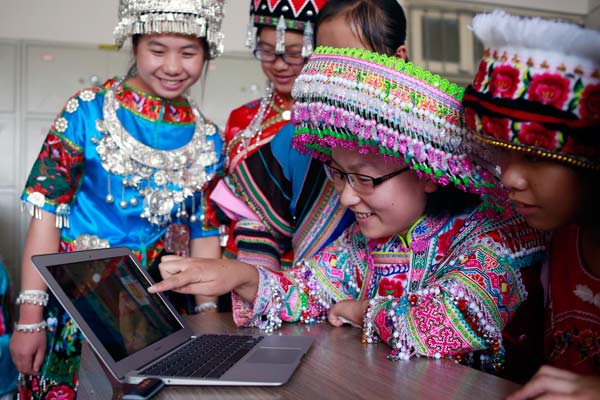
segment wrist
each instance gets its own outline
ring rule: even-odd
[[[257,267],[250,265],[245,265],[244,272],[239,274],[239,278],[238,283],[233,289],[238,295],[248,302],[253,302],[257,294],[259,282],[259,275]]]
[[[45,307],[48,303],[49,297],[48,293],[44,290],[34,289],[25,289],[20,292],[15,302],[18,305],[29,304],[29,305]]]
[[[37,323],[43,319],[44,312],[44,308],[28,304],[21,304],[19,307],[19,317],[18,321],[26,324],[33,323]]]
[[[42,320],[42,321],[35,323],[15,323],[14,326],[14,331],[18,332],[29,333],[35,333],[45,331],[47,327],[47,325],[46,321]]]
[[[194,308],[194,312],[197,314],[202,313],[209,310],[217,310],[218,306],[216,302],[214,301],[208,301],[196,305]]]

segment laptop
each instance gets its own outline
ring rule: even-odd
[[[148,377],[158,378],[171,385],[220,385],[277,386],[287,382],[312,344],[312,338],[304,336],[208,335],[195,335],[189,324],[174,308],[163,294],[149,294],[146,289],[154,282],[128,248],[108,248],[94,250],[33,256],[32,261],[55,296],[76,323],[95,352],[116,379],[125,383],[137,383]]]

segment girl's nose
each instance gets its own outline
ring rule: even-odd
[[[182,64],[179,56],[175,54],[169,54],[165,59],[165,61],[163,65],[163,69],[167,74],[172,75],[176,75],[180,73],[181,72]]]
[[[346,179],[343,179],[341,185],[344,185],[340,188],[336,188],[340,197],[340,201],[343,206],[347,208],[360,203],[361,199],[359,195],[352,187]]]
[[[502,161],[500,165],[501,169],[501,183],[511,190],[518,191],[522,191],[526,189],[528,185],[524,166],[517,160],[513,158],[509,157],[505,157]]]

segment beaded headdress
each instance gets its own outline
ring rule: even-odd
[[[293,144],[299,151],[307,153],[326,162],[330,159],[331,148],[338,146],[357,150],[364,153],[375,152],[404,161],[420,174],[426,174],[441,185],[452,183],[463,190],[482,194],[496,188],[496,180],[486,169],[481,167],[466,154],[464,135],[467,131],[463,128],[462,88],[409,62],[365,50],[318,47],[305,66],[302,73],[296,80],[292,94],[295,100],[292,121],[296,127]]]
[[[472,25],[474,33],[483,43],[485,51],[476,76],[472,85],[467,88],[464,98],[466,120],[476,139],[498,147],[518,151],[584,168],[600,169],[600,32],[586,29],[570,23],[514,16],[501,11],[475,16]]]
[[[224,37],[221,31],[221,27],[223,18],[224,0],[120,0],[119,9],[119,21],[113,33],[117,46],[121,47],[128,37],[137,34],[166,33],[175,33],[196,36],[207,40],[210,58],[215,58],[223,52],[223,41]]]
[[[276,39],[276,51],[281,52],[285,51],[285,33],[287,29],[303,32],[304,39],[303,42],[302,55],[307,58],[312,54],[314,39],[314,30],[313,25],[319,12],[328,0],[251,0],[250,5],[250,20],[248,24],[247,31],[246,45],[251,49],[254,45],[254,28],[265,27],[275,27],[277,32]]]

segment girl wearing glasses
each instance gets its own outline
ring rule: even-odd
[[[216,294],[232,290],[235,301],[234,316],[237,325],[258,326],[268,331],[276,330],[283,321],[315,322],[326,318],[333,326],[340,326],[346,321],[362,326],[364,343],[383,341],[392,348],[390,359],[403,360],[418,356],[445,357],[475,365],[489,371],[497,371],[503,363],[502,331],[526,296],[518,269],[537,261],[543,256],[544,239],[509,208],[501,208],[495,203],[498,193],[495,179],[466,154],[469,143],[464,136],[461,88],[408,62],[365,50],[319,47],[306,65],[294,88],[294,147],[322,161],[342,204],[354,214],[356,221],[338,239],[316,255],[281,273],[240,263],[234,265],[212,260],[165,258],[160,267],[164,276],[176,275],[154,286],[152,292],[175,288],[187,293]],[[483,200],[474,207],[468,203],[458,204],[450,210],[432,206],[430,199],[444,187],[482,196]]]
[[[253,2],[251,8],[251,22],[258,28],[254,54],[260,61],[271,87],[263,98],[238,109],[231,114],[226,130],[229,162],[228,175],[218,186],[212,197],[233,221],[230,226],[225,256],[276,270],[289,268],[294,260],[310,257],[340,235],[353,219],[353,215],[341,207],[333,186],[327,180],[322,165],[292,148],[293,127],[288,123],[290,114],[279,99],[286,99],[286,104],[290,105],[292,84],[312,50],[313,32],[311,23],[319,12],[315,28],[317,41],[326,41],[359,36],[358,44],[391,55],[405,57],[406,21],[402,7],[394,0],[329,0],[321,10],[324,1],[304,1],[300,7],[296,2],[279,1],[266,7],[265,1]],[[281,26],[288,26],[284,33]],[[303,34],[296,28],[303,27]],[[300,14],[295,14],[295,10],[302,10]]]
[[[328,195],[319,191],[325,179],[322,169],[310,165],[310,158],[301,155],[291,149],[291,136],[294,130],[286,127],[290,123],[292,99],[291,92],[295,80],[313,49],[314,36],[312,25],[326,0],[297,2],[282,0],[274,1],[251,1],[248,46],[254,46],[253,54],[259,61],[268,80],[264,96],[233,111],[230,115],[225,129],[226,153],[228,163],[227,176],[220,182],[211,197],[229,218],[228,240],[225,247],[225,257],[246,261],[276,270],[289,267],[294,259],[292,240],[298,223],[319,198]],[[344,210],[333,209],[332,222],[325,230],[335,231],[337,223],[344,220]],[[302,182],[310,182],[310,187],[304,187]],[[332,234],[325,232],[325,237]]]

